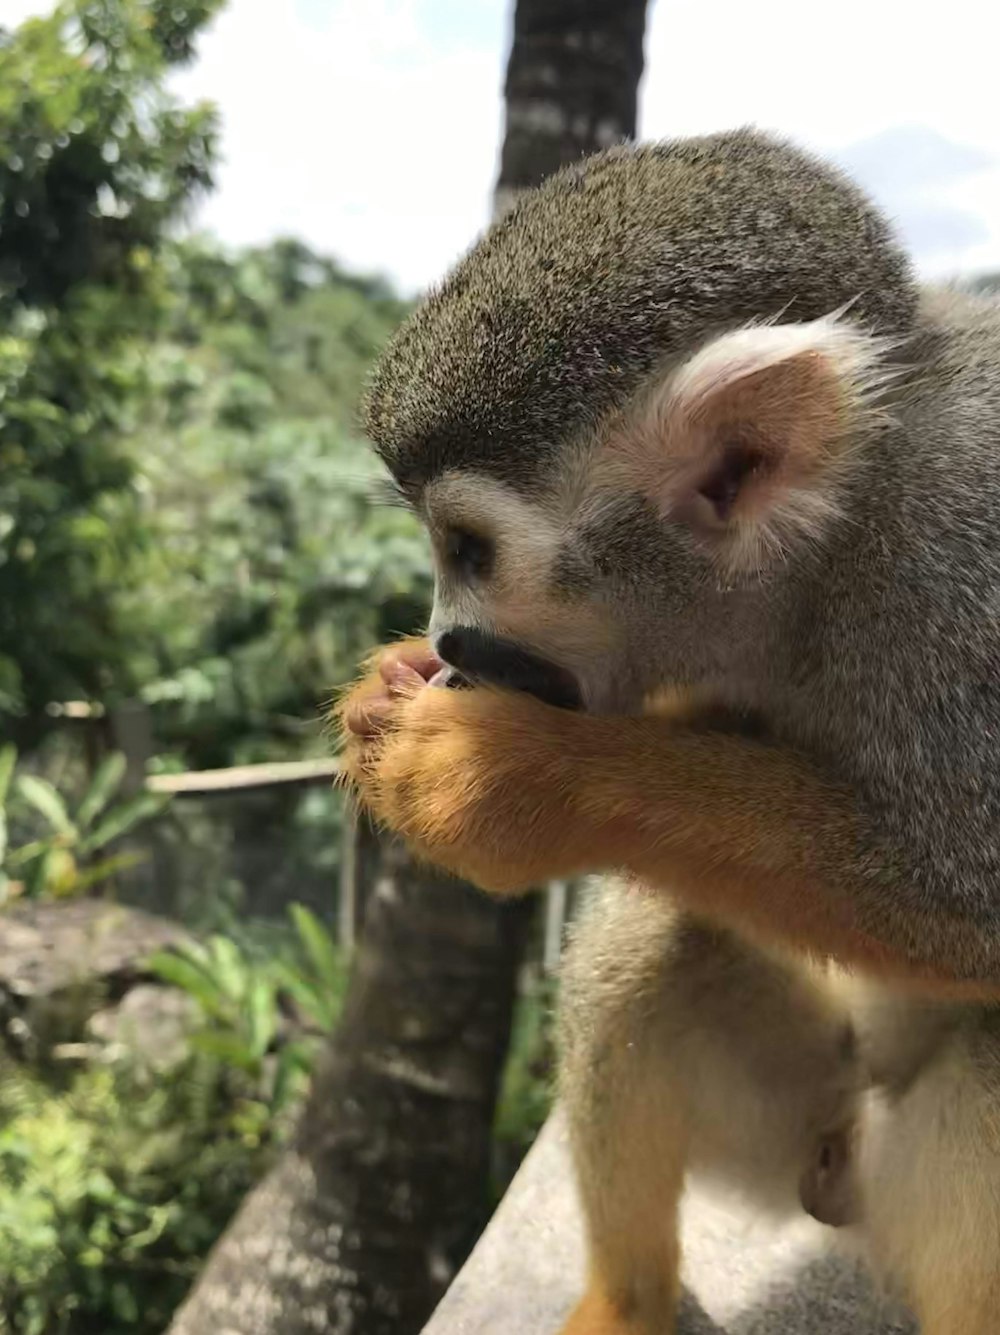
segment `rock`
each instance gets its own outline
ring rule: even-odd
[[[129,987],[144,977],[145,961],[157,950],[183,940],[187,934],[177,924],[136,909],[99,900],[84,899],[67,901],[24,902],[0,913],[0,1021],[7,1036],[24,1055],[35,1055],[61,1041],[81,1038],[90,1013],[123,995]]]
[[[696,1187],[688,1192],[682,1211],[685,1294],[676,1335],[917,1335],[913,1323],[878,1294],[856,1261],[834,1252],[830,1242],[836,1233],[805,1217],[785,1226],[766,1224],[748,1210],[712,1197]],[[429,1335],[555,1335],[582,1289],[584,1274],[583,1234],[562,1121],[556,1114],[543,1130],[482,1238],[423,1332]]]
[[[94,1013],[87,1024],[87,1035],[104,1046],[106,1056],[125,1054],[138,1066],[159,1074],[169,1072],[182,1064],[189,1050],[188,1039],[200,1020],[201,1012],[193,998],[176,988],[139,983],[130,990],[118,1004]]]

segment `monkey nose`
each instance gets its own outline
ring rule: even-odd
[[[573,673],[516,643],[472,627],[455,626],[441,632],[435,637],[434,646],[438,655],[468,683],[492,684],[507,689],[528,693],[545,703],[561,708],[578,709],[582,707],[580,688]],[[449,680],[445,684],[450,686],[464,683]]]

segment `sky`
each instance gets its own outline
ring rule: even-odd
[[[501,93],[513,0],[233,0],[200,41],[198,61],[173,79],[184,99],[210,98],[220,107],[222,159],[215,192],[201,203],[192,221],[235,247],[293,234],[352,268],[386,274],[408,294],[438,279],[486,223],[502,125]],[[911,0],[838,0],[838,5],[811,5],[799,0],[653,0],[646,40],[646,68],[640,99],[640,137],[657,138],[708,132],[750,123],[783,133],[847,166],[887,209],[927,277],[948,277],[1000,267],[1000,105],[996,96],[1000,6],[985,0],[949,0],[948,5],[918,6]],[[0,0],[0,23],[49,8],[42,0]]]

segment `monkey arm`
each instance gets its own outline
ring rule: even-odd
[[[835,957],[844,964],[949,991],[982,992],[956,962],[969,958],[968,942],[956,941],[954,923],[915,922],[903,887],[876,858],[852,793],[823,776],[807,759],[781,747],[724,732],[702,731],[655,717],[609,718],[557,710],[524,696],[481,688],[465,691],[411,688],[395,698],[381,732],[348,738],[344,772],[370,810],[429,860],[492,891],[513,892],[556,878],[617,867],[673,894],[695,911],[741,928],[760,939]],[[377,688],[369,680],[341,705],[342,719],[368,707]]]
[[[784,748],[726,733],[701,732],[659,720],[615,720],[603,741],[613,769],[595,772],[587,779],[587,808],[609,810],[625,868],[650,883],[669,889],[695,911],[733,924],[754,935],[881,972],[925,972],[922,962],[910,960],[903,942],[871,928],[869,911],[888,888],[861,851],[862,823],[850,792],[819,773],[804,757]]]

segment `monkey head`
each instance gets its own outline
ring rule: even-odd
[[[752,670],[753,645],[766,656],[770,625],[782,616],[785,588],[817,559],[838,529],[867,450],[883,431],[887,352],[912,328],[917,296],[907,262],[875,207],[839,173],[781,142],[747,131],[602,153],[553,176],[495,224],[400,329],[376,368],[364,408],[366,429],[400,489],[427,526],[436,559],[436,593],[431,628],[440,656],[468,676],[531,690],[552,702],[605,711],[633,711],[661,683],[718,683]]]

